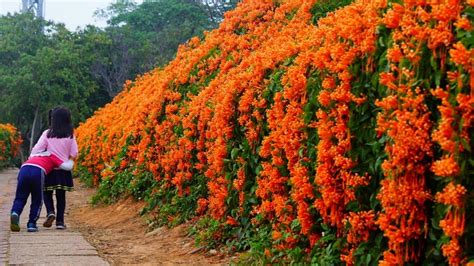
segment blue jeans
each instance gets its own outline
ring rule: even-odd
[[[31,201],[29,218],[28,223],[36,223],[40,215],[43,198],[43,193],[44,179],[45,175],[43,170],[41,168],[34,166],[27,165],[22,167],[21,168],[18,177],[18,182],[15,197],[12,208],[12,212],[19,214],[20,216],[22,212],[29,196],[31,193]]]

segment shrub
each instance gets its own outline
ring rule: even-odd
[[[20,150],[20,146],[22,142],[21,138],[17,130],[13,125],[9,124],[0,124],[0,170],[15,163]]]
[[[335,1],[248,1],[229,12],[219,28],[207,34],[204,40],[193,39],[179,49],[176,59],[163,69],[157,69],[125,85],[127,89],[77,130],[79,143],[84,153],[81,163],[96,181],[124,188],[126,183],[141,184],[133,178],[154,177],[151,186],[142,186],[159,223],[172,225],[196,217],[202,221],[196,229],[206,230],[197,236],[199,240],[211,246],[226,244],[232,249],[252,251],[252,258],[260,257],[264,263],[289,262],[324,264],[392,264],[415,263],[456,265],[474,259],[474,225],[465,222],[473,218],[473,163],[471,149],[473,141],[473,117],[474,57],[472,35],[473,1],[381,1],[377,0]]]

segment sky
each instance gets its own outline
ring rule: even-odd
[[[74,31],[78,27],[83,27],[88,24],[92,24],[103,28],[107,22],[103,19],[98,19],[93,17],[93,13],[98,9],[102,9],[106,7],[115,0],[44,0],[45,15],[45,19],[64,23],[69,30]],[[0,15],[5,15],[9,12],[11,13],[20,11],[22,0],[0,0]],[[134,2],[141,3],[142,0]]]

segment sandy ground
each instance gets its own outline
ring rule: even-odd
[[[193,239],[187,236],[187,225],[182,225],[172,229],[160,228],[150,232],[143,218],[138,214],[144,204],[140,202],[135,202],[130,199],[124,200],[112,205],[92,207],[89,202],[94,190],[83,186],[76,180],[75,191],[67,194],[68,215],[65,221],[79,230],[84,236],[98,251],[100,255],[113,265],[133,264],[146,265],[225,265],[229,263],[229,258],[222,255],[212,255],[208,252],[195,247]]]

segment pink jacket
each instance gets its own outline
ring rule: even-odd
[[[47,136],[48,130],[45,130],[36,144],[32,149],[31,154],[36,154],[42,152],[46,150],[56,155],[63,162],[67,161],[70,157],[75,158],[78,154],[78,148],[75,136],[72,138],[48,138]]]

